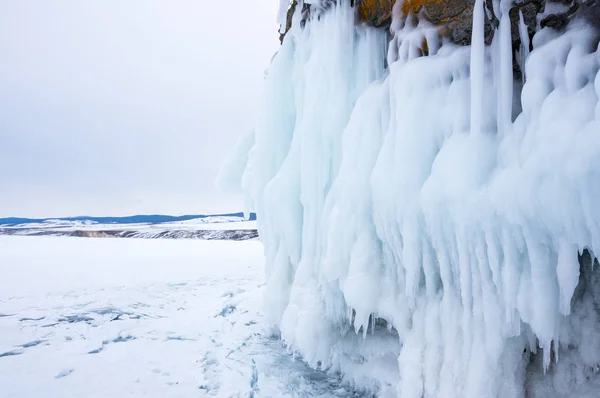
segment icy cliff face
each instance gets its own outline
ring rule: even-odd
[[[249,153],[238,157],[246,165],[241,182],[253,210],[257,211],[259,232],[264,243],[268,278],[265,302],[269,325],[312,366],[340,370],[350,382],[384,396],[461,398],[500,397],[597,397],[600,386],[600,287],[592,253],[600,253],[600,54],[595,31],[582,19],[573,20],[562,33],[546,27],[534,34],[531,53],[527,33],[517,54],[524,71],[523,82],[513,80],[511,32],[507,3],[494,3],[500,20],[491,46],[484,46],[484,1],[478,0],[474,9],[472,46],[462,48],[438,38],[431,24],[392,20],[391,32],[355,24],[354,9],[344,2],[300,23],[300,10],[268,72],[264,101]]]

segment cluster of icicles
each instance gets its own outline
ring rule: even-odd
[[[348,381],[383,397],[428,398],[596,397],[600,380],[600,292],[589,253],[600,253],[600,56],[592,29],[575,20],[564,33],[545,28],[535,34],[530,54],[525,26],[521,26],[524,47],[517,53],[524,72],[524,83],[513,79],[509,2],[504,0],[493,5],[500,21],[491,46],[484,46],[484,1],[476,0],[471,47],[460,47],[437,38],[435,28],[425,23],[407,24],[395,13],[391,28],[393,39],[385,31],[355,24],[354,11],[348,1],[341,1],[300,25],[298,14],[268,72],[260,115],[254,132],[240,140],[236,156],[225,171],[224,179],[242,186],[250,209],[257,211],[260,235],[265,249],[267,273],[265,308],[267,322],[311,366],[342,372]],[[428,57],[418,49],[427,40]]]

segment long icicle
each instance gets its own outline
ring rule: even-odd
[[[528,32],[527,26],[524,21],[524,17],[521,9],[519,12],[519,33],[521,42],[520,55],[520,65],[522,77],[522,82],[525,83],[526,79],[525,63],[529,55],[530,49],[530,40]]]
[[[471,90],[470,125],[471,133],[482,133],[483,108],[483,103],[484,97],[483,93],[485,60],[484,25],[484,4],[483,0],[476,0],[475,7],[473,13],[473,26],[471,44],[471,53],[470,70]]]
[[[513,81],[511,27],[511,23],[509,13],[511,0],[501,0],[500,5],[500,24],[498,33],[499,35],[500,66],[499,87],[499,102],[497,119],[498,131],[499,134],[506,134],[509,130],[512,123],[512,113]]]

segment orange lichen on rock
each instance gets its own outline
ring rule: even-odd
[[[460,43],[467,44],[470,39],[470,35],[472,23],[472,15],[473,5],[475,0],[397,0],[402,1],[401,6],[401,15],[405,17],[412,13],[419,19],[425,20],[433,24],[444,28],[444,30],[450,34],[455,42]],[[396,0],[360,0],[356,0],[357,10],[360,20],[375,26],[384,26],[391,22],[392,10]]]
[[[464,13],[471,4],[472,6],[473,0],[404,0],[402,4],[402,14],[406,16],[410,13],[419,14],[434,24],[444,24],[452,22],[455,18],[462,18]],[[397,0],[357,0],[358,8],[358,13],[362,21],[378,26],[388,22],[392,14],[392,9]]]
[[[412,12],[417,13],[421,8],[424,4],[430,1],[436,1],[434,0],[416,0],[408,1],[410,0],[405,0],[402,5],[402,11],[403,15],[408,15],[412,10]]]
[[[396,0],[363,0],[358,2],[358,11],[360,18],[363,22],[371,23],[375,26],[379,26],[390,20],[392,13],[392,8]]]

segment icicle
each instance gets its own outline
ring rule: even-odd
[[[579,282],[579,268],[576,245],[563,243],[559,244],[557,266],[556,270],[560,293],[559,302],[559,306],[561,314],[568,316],[571,310],[571,299],[576,288]]]
[[[540,348],[542,348],[543,352],[543,372],[545,375],[549,368],[551,362],[552,340],[551,340],[547,342],[540,342]]]
[[[483,108],[484,94],[483,96],[485,51],[484,34],[484,17],[483,0],[476,0],[475,7],[473,13],[473,25],[471,45],[470,79],[471,89],[471,105],[470,126],[471,132],[476,134],[482,132]]]
[[[530,41],[527,24],[525,24],[523,14],[521,10],[519,12],[519,32],[521,44],[520,53],[519,52],[520,58],[519,63],[521,70],[523,84],[526,81],[525,64],[530,52]]]
[[[512,123],[512,107],[513,85],[512,52],[511,25],[509,13],[511,0],[502,0],[500,4],[500,24],[498,33],[499,35],[499,50],[500,54],[499,58],[500,64],[499,89],[497,124],[499,133],[503,135],[507,133]]]

